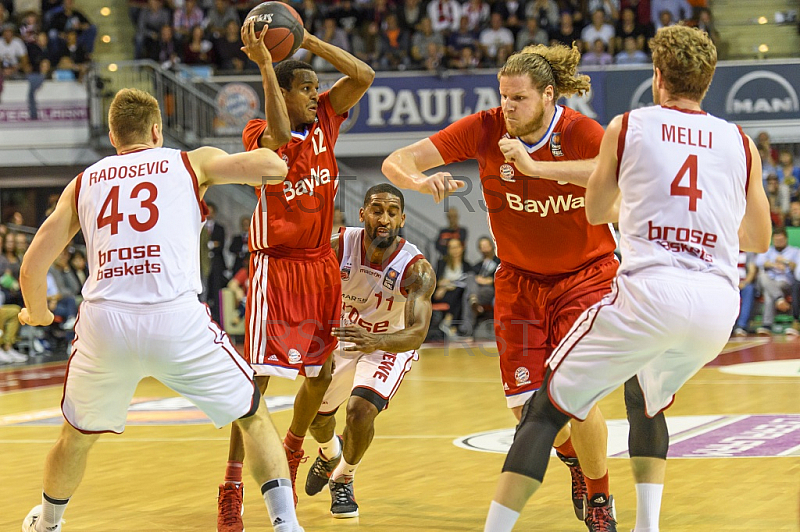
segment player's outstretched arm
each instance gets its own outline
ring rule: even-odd
[[[47,307],[47,273],[53,262],[80,229],[79,219],[77,214],[75,192],[77,179],[73,179],[64,190],[54,211],[45,221],[39,229],[25,254],[20,271],[20,286],[25,305],[19,314],[20,323],[34,325],[49,325],[53,320],[53,315]]]
[[[430,139],[426,138],[406,147],[396,150],[385,159],[382,165],[382,172],[392,183],[399,187],[433,195],[435,201],[439,203],[454,191],[465,186],[465,182],[453,178],[449,172],[439,172],[429,176],[423,173],[429,169],[444,165],[444,159],[436,147]]]
[[[201,193],[210,185],[231,184],[243,184],[255,186],[260,186],[266,184],[278,184],[283,181],[288,172],[287,164],[273,151],[265,148],[261,148],[243,153],[229,154],[220,149],[212,147],[202,147],[188,153],[189,160],[196,173]]]
[[[241,48],[251,60],[258,65],[261,75],[265,98],[265,113],[267,126],[259,139],[259,146],[275,150],[291,141],[291,126],[285,101],[272,65],[272,57],[264,41],[269,25],[264,26],[259,37],[256,37],[254,28],[255,20],[251,19],[244,24],[241,30],[241,36],[244,46]]]
[[[751,163],[749,184],[747,193],[745,213],[739,229],[740,250],[749,252],[764,253],[769,249],[772,228],[769,203],[763,187],[760,157],[753,141],[748,137],[749,147],[751,155]]]
[[[425,259],[421,259],[413,264],[405,282],[407,295],[404,311],[405,319],[405,329],[393,333],[379,334],[369,333],[360,327],[352,326],[334,328],[332,333],[344,342],[353,342],[351,346],[343,350],[350,352],[371,352],[377,350],[381,350],[394,353],[411,351],[420,347],[423,343],[429,329],[432,312],[431,298],[436,286],[436,275],[429,262]]]
[[[346,112],[354,106],[366,92],[371,85],[375,77],[375,72],[370,66],[341,48],[325,42],[306,31],[302,47],[332,64],[335,68],[345,76],[337,81],[330,90],[330,102],[335,112],[340,115]]]
[[[617,222],[619,217],[619,204],[620,192],[616,178],[617,156],[616,149],[621,128],[622,116],[617,116],[611,121],[602,139],[597,165],[590,177],[586,187],[585,208],[587,219],[591,224],[596,225]]]

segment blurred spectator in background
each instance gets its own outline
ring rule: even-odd
[[[654,27],[656,31],[659,29],[673,25],[677,23],[676,19],[674,19],[672,13],[668,10],[662,10],[659,14],[657,19],[654,22]]]
[[[77,80],[82,81],[90,65],[90,57],[89,52],[79,40],[76,31],[68,31],[65,38],[60,44],[58,51],[58,63],[56,68],[59,70],[71,70]]]
[[[2,29],[2,37],[0,37],[0,69],[2,69],[2,76],[7,79],[21,77],[28,71],[28,60],[27,49],[24,42],[16,33],[16,27],[10,23],[6,23]]]
[[[337,26],[343,30],[349,39],[366,21],[367,17],[363,9],[359,7],[351,0],[341,0],[338,6],[328,13],[321,13],[322,16],[318,15],[317,17],[319,21],[323,21],[326,16],[334,18]],[[321,28],[317,27],[315,32],[319,32]]]
[[[637,49],[644,51],[647,32],[645,27],[642,26],[636,21],[635,14],[632,8],[629,7],[622,10],[620,19],[615,30],[615,40],[614,50],[623,50],[623,42],[626,37],[633,37],[636,41]]]
[[[556,0],[532,0],[527,3],[525,10],[526,19],[536,19],[539,27],[548,32],[555,32],[558,28],[560,24],[560,15],[558,6]]]
[[[315,0],[303,0],[302,5],[296,8],[303,21],[305,29],[311,34],[316,34],[321,20],[322,14]]]
[[[29,114],[30,118],[34,120],[38,119],[38,111],[36,99],[36,93],[46,79],[49,79],[54,65],[58,63],[58,57],[50,50],[48,33],[41,31],[33,43],[26,43],[30,67],[28,96]],[[49,215],[55,207],[55,204],[48,204],[48,208],[45,212],[45,215]],[[57,202],[58,196],[55,197]]]
[[[321,27],[316,36],[322,40],[349,52],[351,48],[347,34],[343,29],[338,27],[335,17],[329,15],[325,17]],[[335,71],[335,67],[327,61],[319,57],[315,56],[310,61],[316,72]]]
[[[254,63],[250,62],[246,55],[241,49],[242,45],[239,24],[233,21],[228,21],[225,27],[224,35],[214,43],[214,49],[217,60],[217,65],[220,70],[242,72],[247,66],[251,65],[256,68]]]
[[[790,205],[789,213],[786,217],[785,222],[785,227],[794,228],[800,227],[800,201],[793,201]]]
[[[379,27],[382,31],[386,29],[386,20],[387,16],[394,13],[394,9],[390,7],[387,0],[372,0],[372,8],[366,10],[364,20],[368,22],[371,21],[378,23]]]
[[[455,0],[431,0],[427,8],[427,15],[430,20],[433,31],[446,36],[449,32],[457,30],[459,24],[461,13],[461,4]]]
[[[388,42],[388,37],[381,33],[377,23],[372,21],[363,26],[352,35],[352,52],[355,56],[371,66],[375,70],[379,70],[384,68],[384,64],[395,64],[397,69],[405,68],[405,64],[403,64],[401,58],[404,54],[399,49],[394,51],[391,58],[383,56],[384,42]],[[407,52],[405,54],[407,60]]]
[[[692,8],[686,0],[650,0],[651,10],[651,19],[658,29],[663,26],[657,24],[660,22],[664,25],[671,25],[683,20],[691,18],[692,14]],[[669,13],[670,24],[663,24],[664,20],[663,14],[665,11]]]
[[[79,250],[75,250],[71,255],[69,264],[72,274],[78,282],[82,290],[82,288],[88,278],[89,272],[85,255],[83,251]]]
[[[233,21],[237,27],[240,26],[240,20],[237,12],[230,4],[228,0],[215,0],[214,6],[209,12],[206,21],[206,30],[212,38],[218,38],[223,34],[226,25],[229,21]],[[300,13],[305,23],[307,14]]]
[[[612,56],[607,52],[605,44],[602,39],[596,39],[593,44],[593,46],[590,51],[582,55],[581,60],[581,65],[590,66],[603,66],[613,64],[614,60]]]
[[[467,334],[472,334],[478,319],[488,313],[489,309],[493,307],[495,294],[494,283],[494,276],[500,262],[495,253],[494,241],[490,238],[485,236],[478,239],[477,246],[481,259],[471,268],[474,275],[467,278],[465,297],[467,304],[464,309],[464,315],[465,325],[462,330]]]
[[[563,44],[566,46],[571,47],[573,42],[582,50],[581,35],[580,29],[575,26],[573,20],[573,15],[570,13],[565,11],[561,13],[559,25],[555,30],[550,33],[550,39],[552,44],[554,42]]]
[[[605,20],[610,21],[612,24],[619,20],[620,16],[620,0],[588,0],[584,9],[582,10],[586,13],[592,14],[596,11],[599,10],[603,11]]]
[[[386,26],[381,35],[380,44],[380,53],[382,56],[382,68],[390,70],[405,70],[408,66],[410,62],[408,55],[410,44],[410,36],[399,24],[397,14],[391,13],[386,15],[385,24]],[[368,27],[377,26],[376,22],[373,21],[369,23]]]
[[[249,288],[249,262],[245,262],[242,267],[235,271],[234,275],[228,283],[226,287],[233,292],[236,303],[236,313],[231,320],[232,324],[237,325],[245,317],[246,307],[246,299]]]
[[[697,9],[694,17],[689,21],[689,25],[696,27],[705,32],[709,35],[709,37],[715,45],[719,45],[719,33],[716,29],[712,17],[711,11],[707,8],[700,8]]]
[[[461,240],[454,238],[447,242],[446,254],[438,262],[436,272],[437,278],[436,289],[432,297],[432,303],[447,303],[449,307],[448,313],[451,317],[450,325],[461,327],[461,334],[471,331],[463,331],[464,319],[464,307],[463,303],[467,279],[472,269],[469,263],[464,260],[464,247]]]
[[[461,19],[459,22],[459,31],[463,31],[463,19],[467,18],[467,30],[476,34],[481,30],[488,25],[491,13],[489,4],[483,0],[469,0],[462,6],[461,15]]]
[[[591,24],[587,25],[581,32],[581,39],[585,46],[583,51],[587,51],[593,44],[596,39],[601,39],[604,43],[611,54],[615,54],[614,44],[615,30],[613,26],[605,22],[605,12],[601,9],[596,9],[591,16]]]
[[[213,203],[207,202],[208,210],[207,218],[204,229],[208,237],[207,251],[210,262],[210,268],[207,280],[207,296],[206,301],[211,311],[211,315],[215,321],[219,322],[219,290],[228,283],[225,277],[225,273],[226,267],[223,252],[225,239],[225,230],[223,226],[216,221],[217,206]]]
[[[480,66],[480,58],[474,50],[473,48],[466,47],[461,50],[460,55],[456,58],[451,60],[450,64],[450,68],[461,70],[469,70],[477,68]]]
[[[459,213],[456,207],[450,207],[447,212],[448,226],[444,228],[440,229],[435,245],[436,249],[442,256],[446,255],[447,251],[448,242],[453,239],[457,239],[463,242],[467,241],[467,229],[459,224]]]
[[[24,256],[27,251],[29,244],[29,240],[26,234],[21,232],[16,232],[18,233],[14,233],[14,237],[15,247],[14,245],[15,254],[21,262]]]
[[[777,166],[779,158],[779,153],[778,149],[771,145],[771,140],[769,134],[765,131],[758,132],[756,143],[760,153],[763,148],[764,152],[762,156],[762,165],[766,162],[773,166]],[[767,156],[765,160],[764,154]]]
[[[0,363],[18,363],[27,361],[28,358],[13,348],[17,340],[17,335],[20,327],[20,323],[17,316],[21,309],[21,307],[17,305],[0,303],[0,332],[2,335],[0,338]]]
[[[75,0],[63,0],[63,7],[57,8],[45,15],[45,28],[49,33],[49,37],[52,42],[57,38],[66,39],[67,32],[76,32],[78,42],[90,55],[93,51],[97,33],[97,29],[82,12],[75,8]]]
[[[398,15],[401,27],[403,27],[411,36],[426,13],[422,0],[406,0],[405,2],[401,2],[400,8],[398,11]]]
[[[148,58],[159,63],[165,69],[170,69],[174,65],[180,63],[180,57],[179,52],[181,48],[180,42],[175,35],[171,26],[165,25],[160,30],[159,40],[155,42],[149,53]]]
[[[736,321],[733,336],[738,337],[746,336],[753,305],[755,298],[756,279],[758,271],[755,261],[757,256],[753,253],[747,253],[740,250],[738,263],[740,300],[740,311]]]
[[[135,39],[135,58],[137,59],[152,56],[152,50],[157,47],[161,32],[161,28],[170,25],[172,21],[168,10],[164,8],[162,0],[148,0],[147,9],[140,12],[138,27]]]
[[[503,25],[503,17],[499,12],[491,13],[490,26],[480,33],[479,40],[483,57],[488,66],[500,66],[504,64],[506,60],[513,51],[514,43],[514,36],[511,30]]]
[[[81,282],[73,271],[70,264],[71,254],[69,249],[65,248],[58,256],[53,263],[49,271],[53,277],[58,288],[59,294],[63,297],[69,296],[77,301],[83,286]]]
[[[635,14],[636,20],[639,25],[647,30],[652,27],[653,19],[651,12],[650,0],[620,0],[620,6],[621,10],[628,8],[632,9]]]
[[[347,226],[344,214],[338,207],[335,207],[333,211],[333,217],[332,234],[338,233],[340,228]]]
[[[780,181],[789,187],[791,199],[796,200],[800,199],[800,168],[794,164],[794,156],[789,150],[783,150],[779,152],[778,165],[776,169],[776,173]]]
[[[433,42],[428,42],[426,51],[424,54],[424,60],[421,66],[425,70],[431,72],[437,72],[445,68],[444,62],[445,58],[444,48],[441,46]]]
[[[0,287],[5,297],[4,302],[7,304],[13,304],[22,306],[23,302],[19,286],[19,276],[21,263],[21,259],[17,254],[16,237],[16,233],[12,232],[8,232],[3,239],[3,245],[2,256],[0,256]]]
[[[188,40],[190,33],[195,26],[204,26],[204,15],[202,10],[197,4],[197,0],[185,0],[182,6],[174,10],[173,17],[173,28],[177,37],[182,40]]]
[[[190,39],[184,47],[182,60],[184,64],[191,65],[209,65],[216,64],[216,57],[212,42],[206,38],[205,33],[202,27],[198,25],[193,28],[190,35]]]
[[[539,20],[535,17],[531,17],[526,20],[525,25],[517,34],[516,39],[516,44],[515,48],[517,51],[522,50],[525,46],[538,44],[547,45],[549,42],[549,38],[547,32],[543,29],[539,27]]]
[[[434,32],[431,21],[427,16],[421,20],[418,31],[413,35],[411,43],[411,57],[413,61],[420,65],[424,63],[425,59],[425,54],[428,49],[428,43],[432,42],[444,49],[445,40],[441,33]]]
[[[22,39],[26,44],[33,43],[36,41],[38,35],[42,30],[40,18],[37,12],[30,12],[22,16],[20,20],[19,32]]]
[[[776,174],[771,174],[767,177],[765,190],[770,206],[770,211],[774,226],[781,227],[784,221],[785,216],[788,214],[790,205],[790,195],[788,186],[780,182]]]
[[[760,270],[758,279],[764,299],[764,306],[762,324],[755,332],[767,335],[772,334],[776,312],[787,312],[792,309],[785,296],[790,294],[796,283],[794,272],[800,262],[800,249],[789,245],[785,228],[776,228],[773,232],[772,244],[767,252],[757,256],[756,263]],[[790,334],[796,334],[796,331],[786,331]]]
[[[462,16],[460,22],[458,31],[451,33],[447,41],[447,55],[452,59],[458,59],[461,55],[461,50],[465,48],[472,48],[474,52],[479,49],[479,44],[476,33],[469,28],[469,22],[467,16]]]
[[[631,36],[624,38],[623,45],[623,50],[618,53],[615,57],[614,60],[616,64],[624,65],[645,64],[649,62],[649,58],[647,54],[637,48],[636,39]]]
[[[760,145],[759,144],[758,150],[761,161],[762,167],[764,185],[766,186],[766,176],[773,174],[777,175],[778,170],[774,163],[773,159],[770,155],[770,148]]]
[[[522,26],[525,18],[524,9],[524,2],[516,0],[498,0],[492,4],[492,13],[498,13],[504,25],[508,28],[515,34]],[[513,39],[511,44],[513,45]]]
[[[248,243],[251,218],[248,214],[240,217],[240,230],[231,238],[231,242],[228,249],[234,258],[231,271],[235,273],[239,271],[249,259],[249,250]]]

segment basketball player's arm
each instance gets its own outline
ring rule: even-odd
[[[761,160],[756,147],[752,140],[748,137],[751,156],[751,163],[749,183],[747,192],[745,212],[739,228],[739,248],[743,251],[749,252],[764,253],[769,249],[772,229],[769,202],[763,187],[762,177]]]
[[[428,170],[445,164],[443,157],[430,139],[426,138],[406,147],[396,150],[385,159],[382,165],[382,172],[391,182],[400,188],[414,190],[421,193],[432,195],[436,203],[440,202],[456,190],[467,185],[464,181],[454,179],[450,172],[440,172],[429,175],[422,173]]]
[[[188,153],[189,160],[196,174],[201,197],[209,185],[234,184],[242,184],[257,186],[282,183],[288,171],[286,163],[272,150],[263,148],[241,153],[229,154],[220,149],[212,147],[202,147]]]
[[[579,186],[586,187],[590,176],[597,164],[598,159],[551,161],[536,161],[531,158],[521,140],[514,138],[504,138],[500,139],[499,146],[505,157],[506,161],[512,163],[520,172],[531,177],[572,183]]]
[[[47,305],[47,272],[54,261],[80,229],[80,225],[75,203],[75,195],[76,179],[73,179],[63,192],[54,211],[45,221],[37,232],[24,256],[20,271],[20,286],[25,305],[18,315],[20,323],[37,326],[51,324],[54,318]]]
[[[337,81],[330,90],[329,96],[331,105],[337,115],[342,115],[354,106],[366,92],[371,85],[375,77],[375,72],[370,66],[341,48],[325,42],[310,33],[306,30],[302,46],[303,48],[327,61],[345,76]]]
[[[611,121],[602,139],[597,164],[590,177],[586,186],[585,207],[587,219],[590,224],[598,225],[617,222],[619,217],[620,190],[618,186],[616,173],[617,163],[617,145],[621,127],[622,118],[620,114]]]
[[[242,41],[244,45],[242,49],[252,61],[256,63],[260,71],[264,90],[265,112],[267,126],[259,139],[259,146],[275,150],[288,143],[291,139],[291,124],[289,119],[287,107],[273,68],[271,55],[264,41],[269,25],[265,25],[259,37],[256,37],[254,29],[255,19],[246,22],[241,30]]]
[[[360,327],[352,326],[334,328],[332,333],[344,342],[353,342],[352,346],[345,348],[344,351],[361,352],[369,353],[378,350],[394,353],[411,351],[420,347],[423,343],[429,329],[432,312],[431,298],[436,286],[436,275],[428,260],[422,259],[411,265],[410,275],[405,279],[408,284],[406,301],[404,309],[405,321],[405,329],[396,332],[381,334],[370,333]]]
[[[333,251],[337,256],[338,258],[339,251],[340,233],[337,232],[332,235],[330,241],[331,247]]]

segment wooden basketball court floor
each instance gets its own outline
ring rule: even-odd
[[[475,448],[502,450],[509,444],[514,423],[502,397],[496,351],[490,344],[452,344],[424,349],[389,408],[378,417],[375,440],[357,472],[355,490],[361,513],[358,519],[334,520],[329,515],[330,498],[326,490],[311,499],[301,491],[311,460],[301,466],[298,515],[307,531],[456,531],[481,530],[504,458],[502,452],[483,452]],[[676,457],[669,460],[661,523],[663,532],[716,531],[797,531],[800,478],[800,341],[751,339],[730,343],[724,354],[694,377],[684,388],[667,413]],[[215,531],[216,495],[226,461],[228,429],[216,430],[179,402],[164,400],[175,395],[156,381],[142,381],[123,436],[103,435],[90,455],[88,471],[66,514],[65,531]],[[0,531],[16,531],[29,508],[39,503],[43,460],[59,431],[63,362],[0,369]],[[553,457],[543,486],[522,514],[516,530],[581,531],[585,526],[574,517],[569,500],[568,470]],[[610,426],[609,466],[620,531],[630,531],[635,523],[635,490],[625,454],[625,413],[619,390],[600,403]],[[246,476],[245,525],[248,531],[270,530],[263,501],[253,479]],[[293,396],[299,383],[273,378],[268,396]],[[272,414],[281,436],[286,431],[292,413],[287,409]],[[309,437],[305,451],[313,456],[317,448]],[[455,439],[488,432],[465,439],[457,447]]]

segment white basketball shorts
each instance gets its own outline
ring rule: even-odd
[[[338,347],[334,352],[334,368],[331,382],[324,396],[319,412],[323,414],[328,414],[333,412],[348,399],[353,389],[358,388],[364,388],[373,392],[386,402],[386,408],[390,399],[395,395],[405,375],[411,368],[413,362],[419,358],[416,351],[400,353],[389,353],[382,351],[376,351],[371,353],[351,352],[343,353]]]
[[[617,277],[610,293],[582,314],[548,360],[552,372],[548,388],[551,401],[562,411],[579,420],[585,419],[593,405],[633,376],[637,376],[645,397],[647,415],[653,417],[671,404],[677,391],[686,381],[720,353],[728,339],[739,310],[739,296],[728,280],[716,275],[664,267],[645,269]]]
[[[76,336],[68,364],[62,403],[63,416],[75,428],[86,433],[114,432],[119,434],[124,430],[128,408],[140,379],[152,376],[193,403],[208,416],[218,429],[251,411],[254,390],[253,371],[231,344],[228,337],[211,318],[207,307],[198,301],[196,294],[189,294],[170,302],[147,305],[106,302],[83,302],[75,328]]]

